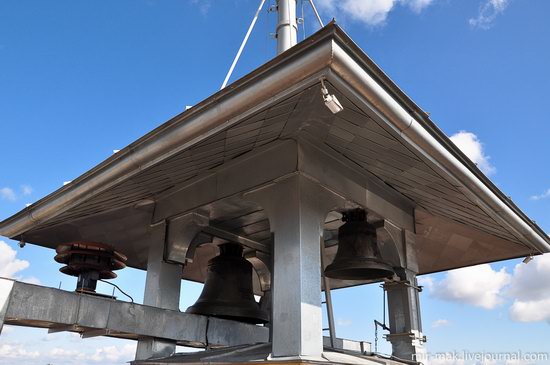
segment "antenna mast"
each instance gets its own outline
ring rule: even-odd
[[[276,30],[277,40],[277,54],[280,54],[297,44],[297,35],[298,31],[296,14],[297,0],[277,0],[278,22]]]

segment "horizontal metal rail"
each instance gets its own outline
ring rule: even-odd
[[[196,347],[216,347],[233,346],[246,344],[265,343],[269,341],[269,328],[216,318],[169,310],[90,295],[81,294],[0,278],[0,334],[4,324],[45,328],[49,328],[50,332],[65,331],[79,332],[84,338],[102,335],[136,340],[141,337],[151,337],[174,340],[181,345]]]

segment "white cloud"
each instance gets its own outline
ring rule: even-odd
[[[37,359],[41,354],[37,351],[28,350],[26,347],[20,344],[14,344],[6,343],[4,344],[0,344],[0,359]]]
[[[4,200],[13,201],[11,202],[16,201],[17,198],[15,193],[14,190],[8,187],[2,187],[4,188],[0,188],[0,199]]]
[[[371,0],[367,1],[363,0],[318,0],[318,5],[321,10],[331,16],[341,15],[366,24],[371,26],[375,26],[384,24],[388,15],[397,5],[406,6],[416,13],[420,13],[425,8],[432,4],[434,0]]]
[[[527,301],[515,300],[510,309],[510,318],[515,321],[520,322],[535,322],[546,321],[550,322],[550,298],[542,300]]]
[[[4,187],[0,188],[0,199],[9,201],[14,202],[18,199],[18,195],[15,191],[15,190],[9,187]],[[31,195],[33,191],[33,188],[29,185],[22,185],[21,188],[21,195],[26,196]]]
[[[21,188],[22,194],[25,196],[31,195],[32,194],[34,190],[33,189],[30,185],[22,185]]]
[[[453,353],[444,353],[439,356],[431,359],[427,363],[430,365],[464,365],[465,363],[464,359],[460,358],[459,358]]]
[[[419,286],[427,288],[429,290],[433,289],[434,279],[433,277],[428,275],[429,276],[420,276],[417,278],[418,284]]]
[[[109,346],[98,349],[96,351],[91,358],[92,360],[102,362],[106,360],[112,361],[127,360],[131,358],[135,355],[136,346],[131,344],[127,344],[121,348],[114,346]]]
[[[106,361],[114,362],[121,361],[126,361],[132,358],[135,354],[136,348],[136,344],[134,343],[132,344],[127,344],[121,347],[113,346],[108,346],[97,349],[94,354],[90,356],[90,360],[97,362],[103,363]]]
[[[527,322],[546,321],[550,323],[550,255],[544,255],[535,257],[530,263],[526,264],[520,263],[515,266],[511,283],[507,294],[515,299],[510,309],[510,316],[512,320],[522,322]]]
[[[432,4],[434,0],[411,0],[407,1],[401,1],[410,7],[414,12],[419,13],[425,8]]]
[[[81,360],[85,358],[84,354],[77,350],[71,350],[58,347],[55,347],[49,351],[48,355],[50,358],[69,359],[69,358]]]
[[[3,241],[0,241],[0,277],[12,278],[19,272],[29,267],[29,262],[25,260],[21,260],[16,258],[17,252],[14,250],[7,244]]]
[[[63,360],[63,363],[84,365],[93,364],[120,364],[135,358],[136,345],[135,341],[124,345],[116,345],[99,347],[94,350],[88,346],[85,349],[89,351],[84,352],[74,348],[67,348],[63,346],[56,346],[43,355],[44,358],[55,360]],[[89,352],[90,349],[94,352]]]
[[[490,156],[486,155],[483,149],[483,145],[475,134],[470,132],[464,131],[460,131],[450,137],[451,141],[486,174],[490,175],[496,172],[496,168],[490,164]]]
[[[351,326],[353,323],[354,322],[350,319],[342,318],[338,318],[336,322],[337,325],[342,327]]]
[[[450,321],[449,321],[445,319],[438,319],[432,323],[432,328],[435,329],[448,326],[449,324],[450,326]]]
[[[460,302],[488,309],[493,309],[507,301],[513,301],[509,309],[509,316],[513,321],[522,322],[550,322],[550,254],[537,256],[528,264],[518,263],[511,274],[507,273],[505,267],[498,271],[494,270],[489,264],[485,264],[449,271],[443,279],[435,279],[432,275],[419,277],[419,285],[423,285],[429,292],[430,296],[444,300]],[[450,324],[445,320],[437,320],[432,324],[432,328],[437,328]]]
[[[529,198],[532,200],[540,200],[548,198],[550,198],[550,188],[546,190],[546,191],[539,195],[534,195]]]
[[[505,365],[528,365],[535,364],[535,362],[527,360],[515,359],[511,360],[506,360]]]
[[[478,16],[469,19],[469,24],[473,27],[483,29],[488,29],[492,27],[497,16],[505,10],[509,3],[509,0],[485,0],[480,6]]]
[[[206,15],[210,9],[212,5],[212,4],[211,0],[190,0],[190,3],[193,5],[197,6],[202,15]]]
[[[460,302],[488,309],[492,309],[504,302],[502,295],[502,290],[506,285],[510,283],[511,278],[504,268],[499,271],[494,271],[488,263],[480,265],[449,271],[442,280],[433,280],[431,286],[427,286],[431,296],[444,300]]]

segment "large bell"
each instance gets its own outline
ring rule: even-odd
[[[252,278],[253,268],[252,264],[243,257],[243,249],[240,244],[230,243],[220,245],[220,254],[208,262],[208,268],[205,283],[200,297],[194,305],[188,308],[186,312],[235,320],[255,324],[268,322],[267,312],[261,310],[259,305],[254,298]]]
[[[365,210],[360,209],[355,209],[344,213],[342,219],[345,223],[339,228],[338,235],[338,247],[336,255],[332,263],[325,268],[325,276],[332,278],[346,280],[379,280],[394,276],[394,271],[390,265],[382,260],[377,241],[376,227],[367,222]]]

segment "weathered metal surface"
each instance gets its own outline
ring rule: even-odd
[[[401,365],[405,363],[396,361],[387,358],[383,358],[370,353],[370,343],[337,338],[335,347],[325,346],[322,360],[294,359],[286,359],[282,361],[277,359],[268,359],[272,349],[270,344],[264,344],[237,346],[227,348],[196,352],[179,353],[169,357],[153,359],[142,361],[135,361],[131,363],[136,365],[203,364],[250,364],[254,363],[273,364],[301,365],[312,364],[344,364],[367,365],[378,365],[382,364],[391,365]],[[328,341],[328,337],[324,337],[324,343]]]
[[[297,44],[297,35],[298,31],[296,10],[297,6],[297,0],[277,0],[278,22],[276,29],[277,41],[277,53],[280,54]]]
[[[0,280],[0,335],[4,325],[6,313],[7,312],[9,303],[13,288],[14,281],[8,280]]]
[[[276,183],[247,194],[245,198],[259,202],[266,210],[274,237],[273,249],[272,318],[273,335],[272,342],[272,357],[304,357],[320,358],[322,351],[321,272],[320,245],[323,234],[323,226],[328,212],[344,204],[344,199],[300,174],[295,174]]]
[[[330,348],[343,350],[355,352],[362,354],[369,353],[371,352],[371,343],[364,341],[358,341],[340,338],[335,338],[332,345],[329,337],[325,336],[323,338],[323,343],[325,348]],[[323,353],[326,354],[326,351]]]
[[[391,265],[388,261],[384,260],[380,252],[380,246],[377,238],[376,229],[376,225],[368,222],[365,210],[360,208],[344,211],[342,219],[345,223],[338,229],[338,245],[337,252],[333,261],[330,265],[325,268],[324,275],[333,278],[348,280],[380,280],[393,277],[395,273]]]
[[[144,294],[144,304],[159,308],[171,310],[178,310],[179,306],[180,296],[182,265],[171,263],[164,261],[165,244],[167,231],[165,223],[160,223],[152,227],[152,234],[148,258],[147,271]],[[176,348],[176,341],[165,339],[162,335],[160,338],[148,336],[139,338],[136,353],[136,359],[144,359],[155,357],[167,356],[173,354]]]
[[[259,305],[255,300],[253,290],[253,265],[243,257],[243,247],[238,243],[230,242],[219,246],[220,254],[208,262],[207,275],[201,294],[197,300],[186,312],[236,320],[248,323],[268,323],[268,313],[260,309]]]
[[[164,251],[164,259],[168,262],[184,265],[189,262],[192,262],[194,257],[197,246],[202,242],[197,236],[209,223],[208,217],[194,213],[189,213],[182,216],[174,217],[168,221]]]
[[[108,336],[132,339],[147,337],[174,341],[182,345],[201,347],[208,345],[215,346],[229,346],[267,342],[269,338],[268,328],[226,320],[213,318],[143,305],[119,301],[18,282],[13,280],[0,278],[0,287],[12,287],[11,291],[1,291],[9,295],[0,298],[0,308],[4,313],[0,312],[0,324],[5,324],[69,330],[82,333],[93,333],[98,330],[105,330]]]
[[[33,205],[0,225],[0,232],[5,235],[50,247],[74,239],[87,239],[121,245],[115,247],[129,256],[129,265],[145,269],[151,223],[196,210],[211,216],[221,211],[226,221],[243,223],[226,230],[262,244],[270,242],[269,227],[261,206],[251,213],[249,203],[238,198],[240,194],[298,170],[312,176],[353,203],[361,205],[402,228],[418,232],[417,245],[423,248],[418,258],[419,272],[426,273],[550,250],[548,237],[500,192],[432,123],[427,116],[409,99],[333,24],[307,41],[297,45],[283,55],[136,142],[72,183]],[[324,76],[345,108],[335,116],[325,108],[319,95],[319,76]],[[337,161],[327,170],[323,164],[303,162],[320,160],[313,154],[296,150],[289,139],[306,140],[316,147],[310,151],[323,151],[323,159]],[[192,280],[204,280],[193,263],[183,273]],[[197,262],[206,262],[212,255],[211,248],[205,247],[198,251]],[[284,139],[290,149],[282,154],[277,139]],[[432,238],[442,236],[442,243]]]
[[[411,361],[424,361],[426,358],[425,337],[422,332],[422,327],[420,306],[419,299],[419,293],[421,289],[418,285],[415,273],[406,269],[401,270],[400,281],[388,282],[384,283],[384,289],[387,294],[388,302],[388,310],[390,334],[386,335],[386,339],[392,343],[392,355],[400,359]]]

